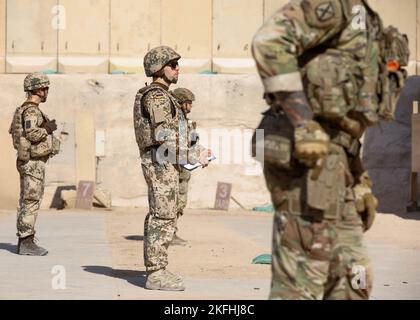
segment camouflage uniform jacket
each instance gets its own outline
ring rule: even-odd
[[[306,89],[303,74],[303,68],[306,62],[310,61],[319,52],[324,52],[329,48],[334,49],[339,56],[351,58],[350,65],[356,66],[364,83],[357,94],[363,101],[359,103],[362,107],[361,113],[371,114],[376,112],[375,98],[372,92],[376,85],[378,77],[378,67],[379,61],[377,44],[371,44],[375,39],[372,33],[374,28],[368,24],[368,31],[354,23],[357,19],[354,7],[365,12],[368,7],[366,2],[362,0],[293,0],[273,15],[259,30],[253,40],[253,53],[266,93],[273,93],[281,91],[301,91]]]

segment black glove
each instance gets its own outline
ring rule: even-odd
[[[44,127],[47,130],[48,134],[51,134],[58,129],[57,128],[56,120],[50,120],[52,121],[45,122]]]

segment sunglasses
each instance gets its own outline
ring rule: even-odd
[[[176,69],[179,65],[178,61],[172,61],[168,63],[167,66],[169,66],[173,69]]]

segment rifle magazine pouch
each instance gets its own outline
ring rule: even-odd
[[[324,219],[331,220],[336,220],[344,205],[345,187],[345,173],[343,164],[341,162],[339,154],[330,154],[325,160],[324,164],[320,172],[316,173],[317,168],[309,170],[307,177],[307,203],[310,208],[322,211]]]
[[[20,139],[18,147],[18,159],[25,162],[30,160],[31,152],[31,143],[24,137],[20,137]]]
[[[355,103],[357,96],[357,89],[358,85],[355,77],[352,72],[351,62],[349,58],[340,53],[330,49],[325,53],[318,56],[306,65],[305,70],[305,84],[306,94],[316,116],[333,120],[340,119],[344,117]]]
[[[45,157],[50,155],[52,150],[52,140],[49,136],[48,138],[41,142],[37,144],[31,146],[31,158],[38,158]]]
[[[52,150],[51,154],[53,155],[57,155],[60,151],[61,141],[57,138],[53,136],[52,139]]]

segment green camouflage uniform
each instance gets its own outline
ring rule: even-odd
[[[189,89],[183,88],[178,88],[171,92],[171,93],[178,103],[179,111],[179,123],[180,143],[181,149],[185,149],[181,153],[184,157],[184,162],[194,164],[199,162],[200,156],[201,146],[198,144],[199,138],[196,132],[196,123],[188,118],[187,113],[182,109],[182,105],[188,102],[193,103],[195,100],[195,96]],[[181,168],[180,174],[179,185],[178,211],[177,216],[177,221],[184,213],[184,209],[186,208],[188,199],[188,185],[191,178],[191,173],[188,169]],[[178,230],[178,226],[176,228],[175,234]]]
[[[273,15],[260,29],[253,40],[253,54],[267,95],[278,92],[295,92],[304,91],[317,121],[329,136],[331,147],[322,167],[309,168],[293,156],[294,128],[282,109],[273,107],[266,114],[259,128],[265,128],[266,141],[271,134],[278,135],[275,141],[278,160],[276,164],[265,159],[264,170],[267,186],[276,210],[273,224],[272,275],[271,299],[368,299],[372,288],[372,271],[366,248],[363,243],[364,226],[361,216],[356,209],[353,188],[363,171],[360,159],[360,145],[357,138],[349,134],[348,116],[349,112],[362,129],[378,121],[378,102],[375,91],[379,72],[379,46],[373,33],[374,27],[380,25],[380,19],[376,15],[376,25],[368,18],[368,32],[362,28],[354,28],[352,7],[359,5],[368,8],[364,1],[350,0],[293,0]]]

